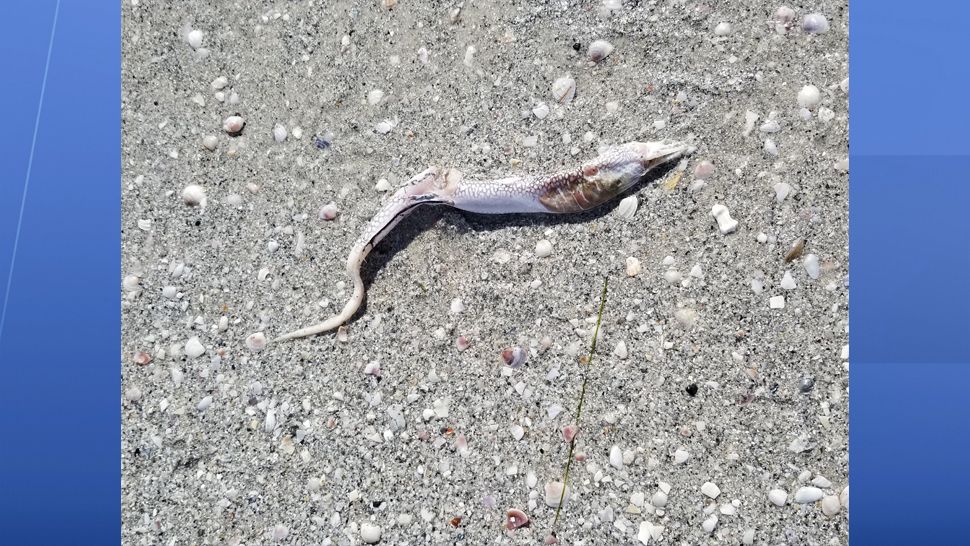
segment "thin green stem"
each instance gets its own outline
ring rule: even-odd
[[[607,297],[608,281],[608,277],[604,277],[604,281],[600,305],[590,351],[588,358],[584,367],[582,384],[579,401],[576,412],[575,423],[577,430],[579,430],[579,425],[586,394],[589,375],[589,368],[592,363],[599,331]],[[558,525],[561,509],[564,502],[566,490],[568,486],[569,473],[573,456],[576,435],[569,443],[567,458],[563,478],[563,485],[553,524],[553,536]]]

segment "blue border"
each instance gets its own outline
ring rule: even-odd
[[[970,102],[965,91],[970,83],[965,44],[970,8],[967,2],[851,2],[850,46],[850,248],[851,268],[850,348],[851,352],[850,437],[850,536],[852,544],[967,544],[964,517],[965,492],[970,489],[970,415],[966,402],[970,389],[970,225],[966,217],[970,199]]]
[[[970,304],[970,230],[964,210],[970,202],[970,106],[965,37],[970,6],[962,2],[855,2],[851,3],[851,423],[851,544],[962,544],[964,492],[970,489],[967,467],[970,427],[966,402],[970,379]],[[120,3],[66,1],[60,6],[39,122],[37,115],[57,1],[5,3],[5,30],[0,34],[4,131],[0,131],[0,283],[14,265],[0,350],[0,521],[3,544],[117,544],[120,522],[119,331]]]
[[[120,500],[119,353],[120,341],[120,209],[120,2],[41,1],[4,3],[4,29],[0,36],[3,83],[1,87],[4,129],[0,132],[2,171],[0,189],[0,294],[10,293],[0,304],[6,311],[0,347],[0,544],[112,544],[120,542]]]

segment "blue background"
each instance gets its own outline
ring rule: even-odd
[[[856,544],[966,544],[964,491],[970,489],[970,415],[967,400],[970,383],[970,229],[965,210],[970,204],[970,105],[966,37],[970,6],[961,2],[855,2],[851,3],[851,199],[851,543]],[[119,542],[120,510],[120,242],[120,1],[60,3],[29,180],[27,176],[57,1],[5,2],[0,54],[2,127],[0,142],[0,287],[6,291],[17,231],[21,227],[0,345],[0,538],[4,544],[110,544]]]

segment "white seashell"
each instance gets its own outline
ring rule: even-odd
[[[824,494],[821,490],[815,487],[801,487],[796,492],[794,496],[794,502],[802,504],[808,504],[813,503],[823,498]]]
[[[384,178],[380,178],[377,182],[375,186],[375,190],[381,192],[386,192],[390,190],[391,186],[388,180]]]
[[[731,24],[726,22],[722,22],[715,26],[714,33],[717,36],[725,36],[731,33],[732,29]]]
[[[472,67],[474,63],[474,57],[477,51],[476,47],[469,45],[466,49],[464,57],[463,62],[467,67]]]
[[[609,56],[614,49],[614,46],[609,42],[605,40],[596,40],[590,44],[588,50],[587,55],[590,61],[599,62]]]
[[[552,94],[557,103],[567,105],[572,101],[575,96],[576,86],[576,81],[568,74],[556,79],[552,86]]]
[[[631,220],[634,216],[638,207],[638,197],[634,194],[622,199],[619,203],[616,209],[616,214],[621,218],[625,220]]]

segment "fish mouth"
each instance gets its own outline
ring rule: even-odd
[[[645,155],[648,160],[651,167],[678,159],[686,153],[688,147],[685,143],[669,140],[659,141],[646,144],[647,150]]]

